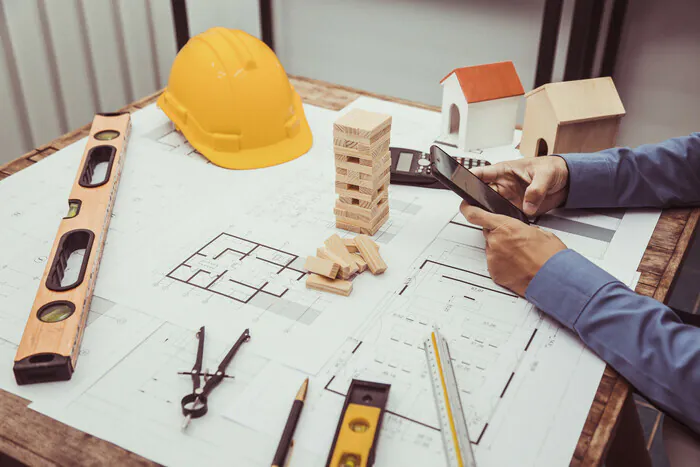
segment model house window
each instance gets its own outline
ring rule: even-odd
[[[450,108],[450,119],[449,134],[457,134],[459,130],[460,116],[458,107],[453,103]]]

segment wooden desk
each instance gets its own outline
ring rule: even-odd
[[[152,462],[107,442],[63,424],[27,408],[29,401],[0,390],[0,452],[31,465],[157,465]],[[607,465],[644,465],[645,448],[641,428],[628,384],[608,366],[602,378],[572,459],[571,465],[601,465],[607,455]],[[673,209],[664,211],[656,227],[639,268],[642,273],[637,292],[663,301],[700,215],[700,209]],[[293,77],[292,82],[306,103],[334,110],[341,109],[361,95],[375,97],[437,111],[440,108],[374,94],[310,79]],[[0,180],[28,167],[75,141],[88,135],[89,124],[24,155],[0,168]],[[158,94],[153,94],[128,106],[121,110],[135,111],[153,102]]]

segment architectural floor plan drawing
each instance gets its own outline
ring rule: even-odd
[[[508,395],[509,385],[534,337],[542,317],[532,305],[494,283],[488,275],[481,248],[448,240],[441,234],[414,264],[401,287],[396,291],[364,335],[358,337],[361,341],[342,371],[332,376],[325,388],[342,395],[353,377],[392,383],[392,395],[387,409],[394,415],[439,431],[423,344],[435,326],[449,339],[450,350],[473,443],[479,444],[500,401]]]
[[[304,259],[295,254],[239,237],[230,233],[222,232],[167,273],[165,277],[199,290],[231,300],[238,305],[250,305],[258,309],[271,312],[301,324],[311,324],[331,302],[321,295],[312,299],[301,296],[305,288],[306,273],[303,269]]]
[[[242,304],[248,304],[277,313],[304,324],[310,324],[321,312],[313,308],[285,300],[284,305],[268,306],[277,299],[283,299],[290,290],[289,283],[299,283],[307,276],[303,268],[303,257],[223,232],[194,253],[168,273],[165,276],[188,285],[229,299]]]

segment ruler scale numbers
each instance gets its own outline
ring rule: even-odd
[[[446,340],[436,330],[431,333],[430,338],[425,341],[425,350],[434,393],[447,460],[450,467],[477,467],[472,449],[462,405],[449,351]]]

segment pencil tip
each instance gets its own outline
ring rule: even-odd
[[[307,390],[308,388],[309,378],[306,378],[302,384],[297,394],[297,395],[296,399],[299,400],[304,401],[306,397]]]

